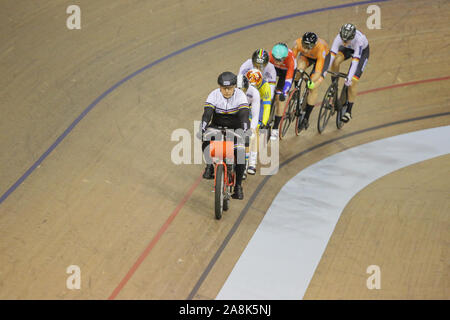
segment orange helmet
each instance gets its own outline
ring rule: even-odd
[[[251,70],[247,71],[246,76],[251,84],[256,87],[258,88],[261,85],[263,78],[261,71],[255,68],[253,69],[249,69]]]

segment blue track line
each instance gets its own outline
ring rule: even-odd
[[[351,7],[368,4],[392,1],[390,0],[369,0],[321,8],[299,12],[266,20],[231,30],[211,37],[200,41],[178,50],[158,59],[136,71],[119,81],[103,93],[92,102],[72,123],[57,139],[39,158],[0,198],[0,204],[2,204],[9,196],[12,192],[14,192],[22,183],[47,157],[67,136],[82,119],[102,100],[108,95],[123,84],[146,70],[186,51],[223,37],[259,26],[275,22],[315,13]]]

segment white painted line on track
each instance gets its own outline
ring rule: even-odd
[[[216,298],[220,300],[231,299],[240,299],[263,300],[278,299],[295,300],[302,299],[339,218],[346,205],[359,191],[379,178],[409,165],[450,153],[450,125],[413,132],[383,139],[349,149],[324,159],[304,169],[283,186]]]

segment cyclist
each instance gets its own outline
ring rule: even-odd
[[[237,78],[237,87],[246,93],[247,99],[251,110],[250,119],[250,127],[251,131],[250,144],[250,148],[246,148],[246,168],[250,157],[250,166],[248,166],[247,170],[251,175],[256,173],[255,166],[256,168],[257,150],[257,137],[259,133],[259,125],[260,103],[260,93],[254,86],[250,86],[247,78],[244,74],[239,74]],[[244,173],[244,180],[246,177],[246,173]]]
[[[242,129],[246,132],[249,127],[249,107],[247,98],[244,92],[236,88],[237,78],[235,74],[227,71],[220,74],[218,78],[218,83],[219,87],[211,92],[207,98],[204,107],[204,112],[202,118],[201,129],[203,135],[208,127],[222,126],[232,129]],[[245,163],[236,162],[236,182],[232,197],[236,199],[243,199],[243,195],[242,180],[245,169]],[[209,153],[205,153],[205,149],[209,146],[209,141],[204,141],[202,147],[203,153],[207,159],[207,165],[203,175],[204,179],[214,179],[214,169],[210,158]],[[238,161],[238,153],[244,152],[244,144],[240,142],[235,143],[235,157]]]
[[[277,43],[269,54],[270,59],[269,60],[275,67],[278,78],[275,95],[274,105],[275,109],[275,117],[274,124],[270,139],[273,140],[277,140],[279,135],[278,127],[282,117],[286,101],[285,100],[286,96],[291,88],[292,80],[296,66],[296,60],[292,52],[285,43]]]
[[[275,68],[273,64],[269,62],[269,54],[266,50],[262,49],[258,49],[253,52],[251,60],[250,58],[242,64],[239,71],[239,74],[246,74],[250,70],[255,68],[261,71],[263,75],[264,80],[269,83],[271,91],[271,96],[274,96],[276,81],[277,74]]]
[[[331,71],[338,72],[341,63],[351,57],[352,58],[352,62],[349,68],[348,75],[345,81],[345,84],[348,88],[348,96],[347,109],[345,113],[342,117],[342,121],[346,122],[350,121],[352,117],[351,115],[352,109],[357,92],[357,85],[367,63],[369,56],[369,44],[365,35],[356,29],[355,25],[348,23],[342,26],[339,33],[334,40],[330,52],[329,66]]]
[[[322,39],[312,32],[305,32],[302,37],[297,39],[292,50],[294,57],[298,56],[297,63],[297,68],[302,72],[311,65],[313,65],[313,71],[311,75],[311,80],[307,85],[310,91],[306,103],[305,118],[299,125],[307,129],[309,125],[309,118],[312,111],[318,95],[318,89],[323,79],[325,60],[329,52],[328,44]],[[301,76],[299,72],[297,76]]]
[[[257,69],[252,69],[246,72],[246,76],[250,84],[255,87],[258,91],[261,99],[260,106],[259,118],[258,127],[264,127],[266,126],[270,116],[271,102],[271,92],[269,84],[264,80],[261,72]],[[254,144],[251,150],[249,162],[248,173],[254,175],[256,172],[257,145],[254,139]]]

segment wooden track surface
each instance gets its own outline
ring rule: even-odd
[[[278,41],[291,43],[306,31],[314,31],[331,44],[341,24],[351,20],[368,36],[371,48],[369,63],[360,81],[360,92],[386,87],[382,90],[359,95],[355,104],[352,122],[338,132],[331,122],[322,136],[316,130],[317,110],[313,111],[310,128],[298,138],[291,135],[280,143],[280,161],[334,137],[398,121],[449,112],[449,75],[450,3],[445,0],[393,0],[380,3],[382,29],[369,31],[366,26],[368,4],[320,11],[253,27],[205,42],[150,66],[159,59],[198,42],[234,29],[285,15],[356,2],[351,0],[304,2],[286,1],[276,6],[269,0],[255,2],[190,0],[186,1],[86,0],[77,1],[82,13],[82,29],[69,31],[65,26],[67,1],[39,0],[3,0],[0,5],[0,109],[0,196],[5,196],[0,205],[0,299],[186,299],[191,293],[195,299],[214,299],[280,188],[303,168],[339,151],[371,141],[407,132],[450,124],[450,115],[445,115],[404,122],[357,134],[317,149],[289,163],[263,187],[214,265],[197,288],[200,279],[263,177],[255,176],[244,182],[245,201],[235,201],[221,221],[214,220],[211,183],[199,180],[204,165],[176,165],[171,162],[171,133],[179,127],[194,131],[194,120],[200,120],[204,99],[216,86],[217,75],[224,70],[238,71],[240,65],[259,47],[269,49]],[[342,215],[305,298],[449,299],[448,252],[449,188],[448,155],[390,174],[369,186],[352,200]],[[380,264],[386,283],[381,290],[369,292],[365,285],[368,264]],[[82,290],[67,290],[68,265],[79,265],[82,273]],[[422,187],[412,190],[403,187],[414,182]],[[362,214],[371,207],[370,221]],[[369,235],[382,236],[382,241],[376,242]],[[415,81],[408,86],[390,87]]]

